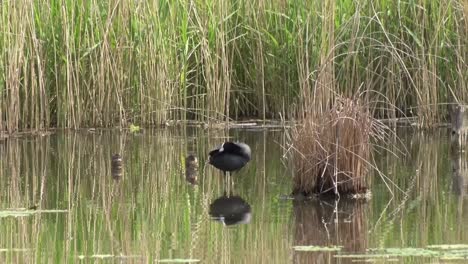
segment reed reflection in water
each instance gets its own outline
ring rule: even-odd
[[[288,248],[289,221],[289,217],[277,217],[287,215],[289,203],[271,204],[279,195],[289,192],[288,178],[284,178],[285,168],[279,163],[265,164],[264,153],[268,151],[275,161],[282,156],[280,145],[273,142],[281,142],[283,134],[276,132],[249,132],[233,131],[231,136],[245,140],[255,149],[255,164],[245,168],[236,175],[236,194],[246,201],[253,201],[249,206],[257,215],[249,223],[229,230],[211,219],[209,214],[210,206],[224,190],[224,180],[217,171],[200,165],[196,171],[197,176],[190,175],[196,185],[186,184],[184,157],[190,152],[199,157],[199,164],[204,164],[209,150],[227,137],[223,132],[210,132],[188,129],[148,131],[142,134],[117,133],[110,131],[63,133],[42,137],[9,138],[1,143],[0,178],[0,250],[0,263],[60,263],[89,261],[94,262],[101,258],[126,262],[147,263],[165,259],[197,259],[207,263],[271,263],[271,257],[280,262],[287,262],[290,251],[278,251],[277,248]],[[39,209],[63,209],[65,213],[40,213],[17,217],[1,217],[1,211],[26,208],[37,204]],[[268,182],[264,177],[267,172],[269,176]]]
[[[292,170],[283,159],[286,135],[281,131],[252,131],[231,130],[228,135],[224,130],[181,129],[147,130],[139,134],[132,134],[109,131],[81,132],[62,132],[42,137],[12,137],[0,141],[0,263],[53,263],[100,262],[99,258],[109,258],[111,262],[148,263],[163,259],[195,259],[205,263],[319,263],[323,261],[346,263],[349,259],[338,259],[328,252],[296,252],[292,246],[305,245],[343,246],[343,253],[362,252],[368,248],[405,247],[422,247],[435,244],[460,244],[468,242],[468,211],[466,189],[455,188],[466,185],[457,183],[466,175],[466,153],[451,157],[449,146],[450,141],[445,132],[432,133],[398,132],[409,154],[397,157],[377,153],[375,157],[382,172],[389,176],[386,183],[373,174],[371,183],[372,199],[366,203],[341,200],[336,206],[334,202],[320,201],[299,202],[281,198],[290,195]],[[247,142],[252,148],[252,161],[233,177],[235,184],[231,194],[225,195],[224,177],[215,169],[205,165],[208,152],[229,137]],[[210,213],[225,217],[231,213],[221,212],[215,204],[225,204],[226,198],[231,205],[221,206],[224,210],[233,204],[238,204],[239,210],[231,222],[249,222],[244,224],[225,226],[212,219]],[[195,176],[187,176],[188,154],[196,155],[199,165]],[[40,213],[51,209],[60,209],[66,212]],[[411,263],[426,263],[427,259],[413,259]],[[21,215],[11,215],[12,210],[23,211]],[[195,184],[186,183],[190,179],[196,179]],[[390,146],[399,145],[395,140]],[[117,153],[121,156],[112,158]]]
[[[343,252],[365,253],[368,245],[367,222],[367,212],[369,204],[364,200],[349,199],[333,200],[318,200],[314,199],[305,201],[294,201],[294,221],[295,225],[294,238],[294,244],[298,246],[303,245],[310,245],[326,247],[332,247],[341,246]],[[324,251],[314,252],[310,252],[294,251],[294,263],[332,263],[336,260],[335,256],[337,252],[328,252]],[[348,263],[347,260],[342,260],[341,263]]]
[[[457,189],[461,185],[457,183],[453,168],[454,162],[458,162],[459,158],[454,158],[451,153],[451,142],[448,128],[429,131],[419,131],[407,128],[398,130],[399,139],[395,139],[390,145],[395,147],[392,151],[398,154],[397,146],[404,151],[396,156],[391,155],[379,156],[378,165],[385,174],[389,177],[385,184],[380,180],[374,179],[372,202],[372,209],[369,213],[371,221],[369,243],[370,247],[379,248],[389,247],[394,248],[423,248],[430,245],[465,244],[468,239],[468,205],[466,196],[457,195]],[[408,259],[404,263],[427,263],[423,260]],[[392,196],[388,189],[392,192]]]

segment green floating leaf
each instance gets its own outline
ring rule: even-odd
[[[316,246],[311,245],[307,246],[293,246],[293,249],[297,251],[340,251],[342,248],[342,246],[330,246],[332,247]]]
[[[468,244],[442,244],[440,245],[431,245],[427,246],[427,248],[436,249],[446,250],[455,249],[468,249]]]
[[[200,260],[196,259],[160,259],[162,260],[157,260],[158,263],[193,263],[200,262]]]
[[[83,255],[79,255],[78,258],[82,260],[86,258],[93,259],[98,259],[117,258],[124,259],[137,258],[141,258],[144,256],[138,255],[121,255],[103,254],[96,254],[92,255],[88,255],[90,256]]]
[[[114,256],[115,255],[105,254],[98,254],[94,255],[88,256],[83,255],[79,255],[78,257],[79,259],[92,258],[98,259],[113,258]]]
[[[363,258],[374,259],[380,259],[384,258],[388,259],[392,259],[396,256],[392,256],[387,254],[339,254],[341,255],[336,255],[333,257],[338,258],[354,258],[359,259]]]
[[[445,259],[468,259],[468,248],[464,245],[433,245],[426,248],[395,248],[373,249],[368,249],[369,253],[365,254],[350,254],[336,255],[333,257],[340,258],[372,258],[376,259],[402,257],[429,257]]]
[[[440,252],[428,249],[420,248],[388,248],[383,250],[384,252],[394,256],[435,256],[440,255]]]
[[[129,128],[131,133],[136,133],[140,131],[140,126],[136,126],[138,125],[131,124]]]
[[[439,259],[443,260],[467,260],[468,258],[468,256],[452,256],[448,255],[450,256],[444,256]]]
[[[68,210],[59,210],[53,209],[51,210],[8,210],[0,211],[0,218],[7,217],[21,217],[30,216],[35,214],[46,213],[61,213],[68,212]]]
[[[29,211],[0,211],[0,218],[5,217],[19,217],[28,216],[33,214],[33,212]]]
[[[25,252],[30,251],[33,249],[25,248],[9,248],[11,249],[4,248],[0,248],[0,252]]]

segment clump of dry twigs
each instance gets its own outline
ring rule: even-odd
[[[309,195],[316,193],[321,194],[330,192],[336,194],[362,193],[367,191],[366,176],[372,166],[371,158],[372,138],[383,139],[386,133],[386,126],[372,116],[368,106],[359,99],[337,98],[332,108],[326,112],[308,114],[304,119],[302,126],[292,132],[292,157],[295,165],[294,188],[293,193]]]

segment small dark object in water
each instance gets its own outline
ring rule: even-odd
[[[122,158],[120,154],[114,154],[112,157],[111,166],[111,170],[112,176],[115,180],[119,180],[122,176],[123,172],[123,163]]]
[[[457,151],[453,151],[451,152],[452,176],[452,188],[455,194],[462,196],[464,196],[468,190],[468,157],[465,152],[461,151],[458,148]]]
[[[251,218],[251,208],[249,204],[239,196],[229,196],[224,195],[224,196],[218,198],[210,204],[209,214],[214,219],[221,222],[227,226],[239,224],[246,224],[250,222]]]
[[[451,121],[451,129],[452,149],[458,150],[464,145],[466,140],[468,136],[468,106],[461,105],[457,105],[452,108],[450,113]]]
[[[452,108],[451,113],[451,122],[452,134],[460,135],[461,134],[468,131],[468,110],[467,106],[461,105],[457,105]]]
[[[236,171],[240,169],[246,165],[250,161],[251,157],[251,149],[247,144],[238,142],[225,142],[219,147],[209,152],[209,163],[219,170],[223,171],[224,175],[228,172]]]
[[[192,184],[195,185],[197,184],[198,170],[198,160],[196,156],[192,154],[191,154],[186,157],[185,166],[185,176],[187,181]]]
[[[28,210],[37,210],[38,209],[38,205],[36,204],[34,205],[33,205],[29,207],[28,206]]]

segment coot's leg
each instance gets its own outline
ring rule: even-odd
[[[232,173],[234,172],[229,172],[229,178],[226,180],[229,180],[229,183],[231,188],[231,192],[235,191],[234,190],[234,177],[232,177]]]
[[[225,171],[223,171],[224,177],[223,176],[223,181],[225,193],[227,193],[227,196],[225,197],[229,197],[229,186],[227,184],[227,172]]]
[[[229,190],[232,195],[233,189],[233,185],[232,187],[231,181],[233,177],[232,178],[231,172],[229,172],[229,176],[227,180],[228,180],[229,188],[230,188]]]

